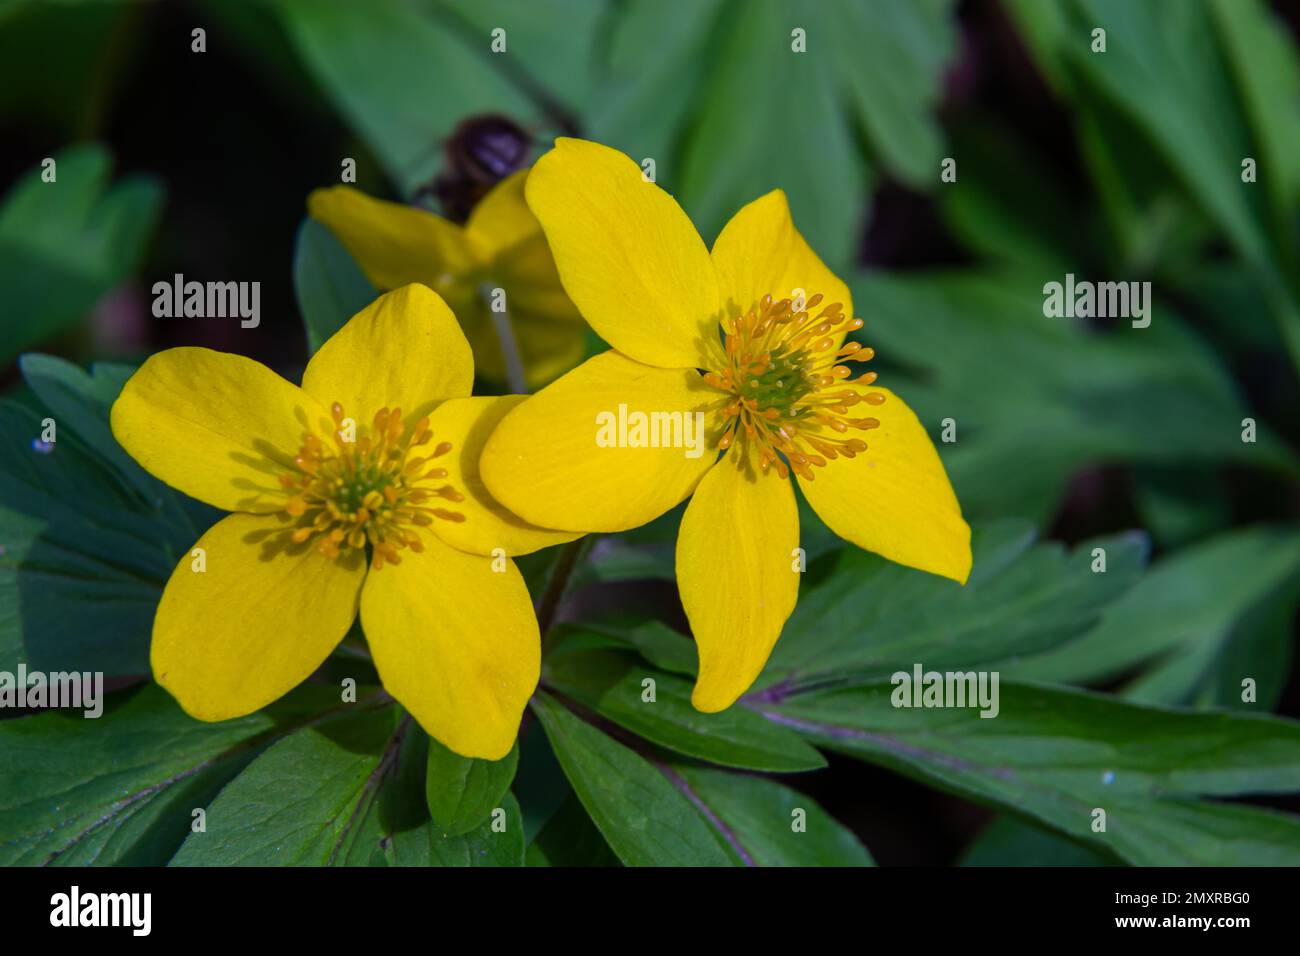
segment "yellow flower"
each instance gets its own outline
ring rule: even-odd
[[[313,191],[308,200],[309,214],[332,231],[377,289],[386,290],[419,281],[442,295],[460,320],[483,374],[499,382],[508,381],[507,359],[492,320],[493,290],[500,288],[529,388],[546,382],[577,364],[583,355],[586,326],[560,284],[544,235],[524,200],[525,169],[503,180],[478,203],[464,227],[420,208],[376,199],[344,185]]]
[[[969,533],[939,457],[913,412],[894,394],[871,385],[874,374],[851,379],[848,363],[870,358],[871,350],[842,342],[857,327],[848,288],[824,265],[793,226],[784,194],[776,190],[742,208],[728,223],[709,252],[682,209],[625,155],[598,144],[563,138],[537,162],[527,184],[527,200],[545,230],[565,288],[587,321],[614,348],[589,360],[506,415],[487,443],[480,466],[490,493],[526,520],[549,527],[610,533],[640,526],[694,493],[679,530],[676,552],[678,587],[699,650],[700,670],[692,701],[703,712],[730,706],[759,675],[797,599],[799,531],[795,495],[787,476],[793,472],[813,509],[839,536],[894,561],[965,582],[971,565]],[[693,456],[681,439],[695,412],[702,413],[708,453]],[[598,444],[598,423],[610,424],[616,415],[627,445],[655,443],[662,447],[607,447],[611,428]],[[637,431],[636,414],[648,416],[650,427]]]
[[[536,618],[522,576],[503,554],[520,554],[573,537],[536,529],[507,512],[483,490],[476,463],[491,428],[522,398],[470,398],[474,357],[453,315],[436,293],[412,284],[378,298],[326,342],[309,362],[299,388],[250,358],[198,348],[175,348],[151,356],[126,384],[111,411],[116,440],[147,470],[176,489],[233,513],[213,525],[181,561],[167,583],[154,623],[151,656],[154,675],[192,716],[209,722],[245,715],[277,699],[315,671],[348,631],[358,612],[378,671],[385,688],[434,736],[462,755],[497,760],[510,750],[523,709],[538,680],[540,647]]]

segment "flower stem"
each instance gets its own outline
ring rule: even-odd
[[[569,581],[590,536],[585,536],[567,543],[562,547],[555,566],[552,571],[546,590],[538,604],[537,615],[542,642],[543,657],[550,648],[552,631],[556,615],[567,588]]]
[[[500,345],[506,369],[507,384],[513,394],[527,394],[527,388],[525,372],[520,351],[508,311],[493,309],[493,295],[496,290],[487,284],[480,288],[480,293],[488,309],[496,336]]]

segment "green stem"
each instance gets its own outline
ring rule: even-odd
[[[563,546],[538,607],[537,616],[541,636],[543,657],[550,650],[552,642],[552,632],[555,617],[573,572],[577,566],[581,554],[588,540],[588,535],[567,543]]]

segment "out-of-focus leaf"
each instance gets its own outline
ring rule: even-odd
[[[1084,210],[1064,183],[1055,178],[1051,164],[995,116],[982,115],[967,121],[954,130],[953,154],[960,157],[958,184],[947,185],[937,193],[948,226],[971,249],[989,261],[1039,270],[1048,275],[1062,275],[1088,261],[1089,251],[1095,247]],[[1060,224],[1069,222],[1072,228],[1062,229]]]
[[[1038,61],[1093,122],[1101,117],[1085,105],[1095,99],[1121,114],[1159,154],[1178,182],[1253,271],[1295,360],[1300,363],[1300,313],[1294,211],[1295,192],[1300,178],[1300,122],[1292,112],[1279,118],[1274,103],[1293,101],[1300,92],[1300,70],[1285,29],[1258,0],[1196,0],[1170,5],[1151,0],[1076,0],[1058,5],[1061,15],[1045,16],[1031,0],[1012,0],[1010,11],[1023,24]],[[1093,156],[1093,163],[1138,173],[1152,164],[1133,160],[1134,137],[1109,134],[1094,127],[1092,132],[1105,156]],[[1248,157],[1258,161],[1257,183],[1242,182],[1242,162]],[[1106,52],[1094,54],[1090,47],[1092,30],[1106,30]]]
[[[490,35],[481,37],[481,49],[472,47],[463,36],[410,4],[396,0],[371,0],[363,5],[341,0],[268,0],[307,67],[348,122],[373,150],[389,177],[407,195],[429,180],[441,161],[440,141],[450,135],[458,121],[470,113],[502,112],[526,126],[540,119],[531,101],[491,63]]]
[[[506,757],[496,761],[491,761],[462,757],[431,738],[428,748],[426,796],[435,829],[450,836],[460,836],[476,828],[489,818],[509,790],[518,765],[519,751],[517,742]]]
[[[1227,529],[1232,525],[1231,502],[1226,480],[1219,470],[1210,465],[1197,467],[1168,465],[1136,468],[1134,487],[1135,502],[1142,523],[1157,544],[1167,549],[1202,540]]]
[[[841,825],[812,799],[773,780],[699,767],[676,767],[672,771],[688,789],[692,802],[738,865],[753,866],[872,866],[873,859],[851,831]]]
[[[609,847],[576,797],[570,796],[556,813],[547,822],[527,850],[526,857],[527,865],[536,867],[621,866],[620,861]]]
[[[1149,687],[1148,699],[1169,703],[1189,703],[1200,689],[1215,685],[1214,665],[1224,663],[1218,658],[1232,643],[1258,632],[1259,622],[1248,615],[1296,580],[1300,561],[1300,535],[1288,529],[1257,528],[1238,531],[1178,551],[1159,561],[1141,581],[1103,610],[1096,626],[1076,639],[1036,655],[1025,655],[1006,668],[1018,679],[1085,682],[1118,676],[1147,660],[1173,652],[1198,662],[1181,681],[1164,685],[1162,692]],[[1285,680],[1285,668],[1271,667],[1228,675],[1237,686],[1236,703],[1240,707],[1240,680],[1246,676],[1257,679],[1261,701],[1275,700]],[[1218,693],[1210,698],[1216,703],[1232,702]]]
[[[619,642],[631,646],[646,660],[661,670],[694,678],[698,670],[698,655],[693,640],[658,621],[634,622],[625,627],[603,622],[583,626],[585,630],[589,630],[615,638]]]
[[[578,718],[548,694],[538,694],[531,703],[578,798],[613,851],[626,865],[701,866],[728,865],[730,860],[685,795],[645,758]]]
[[[602,23],[612,5],[603,0],[531,0],[523,4],[512,0],[475,0],[471,4],[458,0],[431,0],[430,7],[442,13],[446,22],[464,26],[468,42],[489,58],[525,91],[544,105],[568,116],[583,111],[599,86],[595,72],[595,61],[603,55]],[[506,53],[492,55],[489,44],[495,29],[505,30]]]
[[[1272,718],[1186,712],[1134,706],[1102,695],[1001,681],[998,714],[989,720],[972,708],[895,708],[890,695],[902,691],[885,682],[801,695],[763,709],[774,720],[803,733],[819,745],[875,762],[949,791],[1026,816],[1139,865],[1275,865],[1300,863],[1300,822],[1291,817],[1245,808],[1199,803],[1191,797],[1300,792],[1300,724]],[[1093,830],[1096,809],[1105,810],[1105,832]]]
[[[110,187],[111,156],[101,145],[82,145],[54,153],[56,181],[43,183],[40,165],[14,184],[0,206],[0,299],[5,305],[5,320],[0,326],[0,366],[8,363],[19,351],[54,335],[85,317],[95,303],[136,269],[156,225],[162,205],[163,189],[152,177],[130,176]]]
[[[0,722],[0,861],[7,865],[163,865],[177,849],[193,824],[192,808],[201,807],[268,742],[309,722],[328,718],[330,707],[339,708],[335,690],[304,687],[266,710],[250,716],[214,724],[200,723],[182,712],[163,690],[150,686],[112,696],[99,719],[85,719],[80,712],[55,712]]]
[[[1052,512],[1069,476],[1082,465],[1109,462],[1231,462],[1296,472],[1296,458],[1261,422],[1256,442],[1242,442],[1242,419],[1253,416],[1209,351],[1180,323],[1157,306],[1147,328],[1133,329],[1121,318],[1109,334],[1087,332],[1069,319],[1045,317],[1042,276],[945,274],[898,278],[873,273],[854,283],[855,310],[869,319],[862,336],[884,359],[908,366],[908,375],[884,370],[880,380],[901,395],[936,437],[945,418],[955,422],[956,442],[938,444],[966,515],[978,518],[1020,513],[1042,522]]]
[[[374,300],[379,294],[334,235],[319,223],[309,218],[303,221],[296,238],[293,269],[295,295],[306,327],[309,351],[313,353],[351,318]]]
[[[688,2],[666,12],[664,3],[630,3],[615,20],[606,90],[593,106],[591,125],[595,137],[629,152],[635,159],[654,158],[658,182],[679,196],[707,239],[714,237],[735,209],[776,187],[787,190],[797,226],[832,267],[850,260],[871,173],[854,144],[859,133],[871,143],[873,155],[893,176],[919,188],[937,185],[943,134],[930,113],[938,100],[942,67],[955,50],[955,24],[949,0],[862,5],[758,0],[724,3]],[[807,52],[795,52],[796,30],[801,31]],[[756,121],[752,104],[763,103],[763,116]]]
[[[546,660],[543,683],[569,696],[644,739],[687,756],[726,766],[783,773],[817,769],[826,765],[821,755],[796,735],[775,726],[750,710],[734,706],[718,713],[701,713],[690,702],[693,682],[645,665],[635,655],[606,651],[568,651],[562,646]]]
[[[758,683],[757,698],[778,698],[794,689],[836,681],[884,676],[919,662],[930,668],[960,668],[1003,661],[1050,648],[1086,631],[1109,603],[1133,585],[1145,564],[1147,545],[1142,534],[1129,534],[1083,542],[1071,553],[1055,542],[1035,544],[1035,532],[1023,522],[1006,521],[975,529],[973,571],[966,586],[904,567],[857,549],[846,549],[836,569],[820,584],[802,595]],[[1106,550],[1106,573],[1094,573],[1093,549]]]
[[[1032,825],[1009,815],[1004,815],[994,819],[964,851],[956,865],[977,867],[986,866],[1095,866],[1114,865],[1119,861],[1095,848],[1067,839],[1052,831]]]

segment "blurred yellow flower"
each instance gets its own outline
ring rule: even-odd
[[[309,214],[333,232],[375,286],[383,291],[418,281],[439,293],[458,317],[479,364],[480,373],[500,383],[510,380],[510,356],[505,353],[492,317],[494,306],[508,316],[527,388],[539,385],[574,367],[582,358],[587,327],[561,286],[546,239],[523,197],[527,169],[505,178],[476,205],[464,227],[421,208],[376,199],[346,185],[313,191],[308,200]]]
[[[536,163],[527,184],[527,200],[543,226],[565,287],[585,318],[614,349],[592,358],[507,414],[487,442],[480,468],[489,491],[516,514],[545,527],[609,533],[639,526],[694,494],[682,520],[676,551],[678,586],[699,651],[700,670],[692,701],[703,712],[730,706],[757,679],[797,599],[799,528],[791,471],[815,512],[841,537],[895,561],[964,582],[971,567],[970,534],[938,455],[914,413],[894,394],[871,385],[873,374],[851,379],[848,363],[872,357],[869,350],[843,340],[856,327],[848,287],[829,271],[794,228],[784,194],[776,190],[742,208],[725,227],[710,253],[682,209],[625,155],[598,144],[563,138]],[[677,447],[698,412],[710,454]],[[621,441],[608,448],[616,420]]]
[[[470,398],[474,357],[448,305],[421,284],[387,293],[353,318],[313,356],[298,388],[251,359],[201,348],[175,348],[154,355],[131,377],[111,410],[112,431],[123,447],[150,473],[193,497],[233,512],[208,530],[170,576],[155,618],[151,654],[154,675],[194,717],[210,722],[245,715],[277,699],[315,671],[348,631],[358,612],[382,683],[432,735],[462,755],[497,760],[510,750],[525,705],[539,678],[539,631],[526,585],[508,556],[573,538],[535,528],[508,513],[484,491],[476,463],[493,425],[522,398]]]

